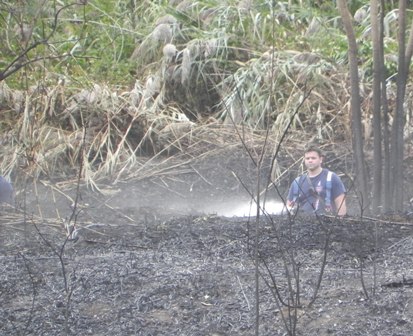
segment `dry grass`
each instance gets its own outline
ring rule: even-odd
[[[136,86],[134,91],[119,94],[111,92],[108,88],[95,85],[90,89],[81,91],[77,94],[69,97],[63,97],[64,92],[58,87],[39,93],[12,91],[3,85],[3,110],[7,113],[11,113],[13,104],[17,101],[17,97],[23,97],[24,109],[18,116],[18,122],[3,124],[4,131],[1,169],[4,175],[18,174],[37,178],[47,176],[76,176],[76,172],[81,168],[84,182],[96,187],[98,179],[110,177],[117,179],[137,175],[143,168],[138,156],[145,151],[156,160],[172,154],[178,155],[182,154],[189,158],[205,154],[217,148],[241,144],[239,130],[212,119],[206,124],[197,124],[190,121],[172,106],[167,106],[161,111],[154,109],[154,104],[149,106],[143,90]],[[245,144],[252,140],[252,131],[245,128],[241,131],[250,138]],[[65,103],[58,107],[57,101]],[[8,112],[4,106],[10,107]]]

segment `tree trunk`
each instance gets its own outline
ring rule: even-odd
[[[352,24],[352,19],[348,9],[346,0],[337,0],[338,7],[347,36],[349,47],[349,60],[350,74],[351,96],[351,117],[353,154],[355,163],[356,186],[357,184],[360,198],[361,211],[368,210],[369,204],[369,198],[367,184],[367,175],[365,170],[364,159],[362,128],[361,115],[361,101],[359,89],[358,62],[358,51],[357,44]]]
[[[381,205],[382,197],[382,172],[383,168],[382,151],[381,102],[382,93],[381,82],[383,70],[383,50],[380,38],[382,36],[380,32],[384,28],[379,26],[379,5],[378,0],[370,0],[371,20],[371,29],[373,48],[373,133],[374,137],[373,156],[373,175],[372,198],[372,209],[374,213],[377,213]]]
[[[402,211],[403,207],[403,174],[403,159],[404,155],[403,151],[404,145],[403,133],[404,129],[404,103],[408,69],[406,62],[406,49],[405,45],[406,27],[406,0],[399,0],[399,29],[398,40],[399,46],[398,65],[397,86],[396,109],[394,115],[392,129],[391,163],[392,181],[391,185],[392,189],[393,209],[397,212]]]
[[[388,212],[391,208],[392,204],[391,199],[391,181],[390,176],[391,172],[390,157],[390,148],[389,111],[387,95],[387,80],[385,71],[384,66],[384,58],[382,61],[383,71],[381,75],[381,97],[383,116],[383,139],[384,153],[383,157],[384,165],[384,171],[383,192],[384,196],[383,201],[383,212]],[[380,33],[380,40],[383,51],[384,49],[383,45],[384,37],[384,26],[385,0],[381,0],[380,23],[381,30]],[[383,53],[381,56],[384,57]]]

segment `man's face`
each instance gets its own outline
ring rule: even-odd
[[[321,167],[322,162],[323,160],[321,156],[316,152],[315,151],[311,151],[304,154],[304,163],[306,167],[309,171],[314,171]]]

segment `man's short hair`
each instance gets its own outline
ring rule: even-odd
[[[303,153],[316,152],[320,157],[324,157],[324,153],[323,152],[317,145],[312,144],[308,145],[305,149],[305,152]]]

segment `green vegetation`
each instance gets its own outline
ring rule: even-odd
[[[251,55],[262,52],[271,47],[282,50],[310,51],[311,43],[326,35],[322,33],[311,40],[304,35],[309,23],[318,21],[315,15],[320,15],[320,9],[304,7],[298,4],[289,6],[287,2],[256,1],[147,1],[97,1],[80,2],[41,0],[26,2],[21,0],[16,4],[3,2],[0,8],[2,14],[1,31],[4,42],[1,48],[2,69],[6,67],[26,49],[38,44],[25,55],[30,63],[19,73],[6,79],[10,87],[24,89],[28,83],[63,76],[78,83],[106,82],[112,85],[130,86],[133,82],[133,74],[148,73],[148,68],[156,68],[162,55],[161,50],[164,42],[171,42],[182,48],[190,41],[220,39],[224,36],[228,43],[226,47],[242,50]],[[331,49],[322,42],[318,51],[322,54],[331,54]],[[329,8],[328,13],[333,14],[334,8]],[[228,54],[221,53],[216,56],[221,57]],[[343,50],[337,50],[338,54],[343,54]],[[135,57],[131,58],[136,47]],[[328,55],[334,59],[334,55]]]
[[[338,16],[333,4],[320,3],[316,1],[212,1],[108,1],[96,0],[75,3],[68,1],[37,0],[12,3],[3,2],[0,8],[2,14],[1,27],[2,40],[7,41],[0,48],[3,70],[33,44],[39,44],[25,54],[29,63],[18,73],[7,78],[7,85],[17,89],[24,89],[28,83],[64,76],[77,83],[85,85],[98,82],[116,86],[131,87],[135,76],[139,79],[158,67],[162,57],[162,48],[165,43],[174,43],[180,51],[190,42],[196,40],[202,41],[216,39],[225,40],[227,44],[219,46],[220,50],[216,55],[221,61],[246,60],[271,48],[279,51],[292,50],[299,52],[316,52],[322,57],[337,63],[345,63],[347,47]],[[360,18],[358,31],[362,53],[367,64],[371,58],[371,43],[368,38],[369,24],[367,6],[361,1],[352,1],[351,6]],[[386,20],[388,36],[386,45],[389,53],[396,53],[394,11],[390,11]]]

